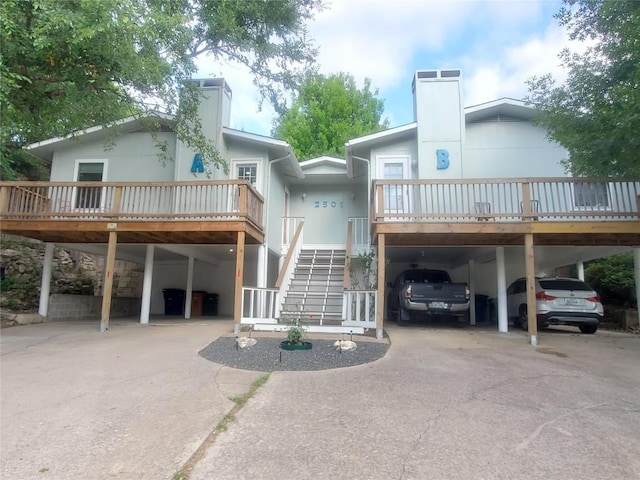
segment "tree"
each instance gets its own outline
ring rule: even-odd
[[[184,81],[196,72],[195,57],[206,55],[238,62],[248,67],[263,98],[281,106],[284,90],[295,88],[315,57],[315,51],[306,37],[305,23],[320,6],[321,0],[18,0],[3,0],[0,4],[0,113],[1,117],[0,150],[3,175],[11,176],[22,159],[16,151],[24,145],[51,137],[67,135],[91,126],[108,125],[118,119],[132,115],[143,117],[158,111],[176,114],[178,137],[215,164],[222,164],[222,159],[194,122],[198,91],[184,87]]]
[[[589,284],[600,294],[603,303],[607,305],[616,305],[629,307],[634,304],[635,295],[634,262],[633,256],[631,252],[627,252],[595,260],[588,263],[585,268],[585,278]]]
[[[550,74],[528,80],[529,100],[540,109],[539,124],[547,129],[549,137],[564,146],[571,155],[564,166],[575,175],[599,177],[613,176],[640,178],[640,159],[637,152],[640,148],[640,46],[640,2],[615,0],[564,0],[564,4],[556,16],[562,25],[568,28],[570,39],[588,43],[585,53],[579,54],[566,49],[559,55],[568,73],[567,82],[557,86]]]
[[[384,102],[377,98],[378,90],[371,91],[371,81],[366,78],[362,89],[358,89],[353,76],[343,73],[326,76],[313,72],[306,77],[291,104],[275,121],[272,135],[285,140],[291,145],[300,161],[323,155],[344,157],[344,143],[349,139],[383,130],[388,127],[388,120],[380,122],[384,107]]]

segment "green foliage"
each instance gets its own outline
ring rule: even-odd
[[[196,72],[195,57],[208,54],[219,60],[230,60],[246,65],[254,75],[255,83],[264,97],[280,106],[285,90],[295,88],[315,57],[315,51],[306,36],[305,23],[320,6],[320,0],[72,0],[3,0],[0,4],[0,139],[3,177],[13,178],[20,169],[14,164],[21,161],[10,153],[27,144],[54,137],[68,135],[91,126],[106,125],[128,116],[148,116],[158,111],[178,115],[176,128],[179,139],[201,152],[206,162],[219,166],[222,161],[197,124],[190,124],[187,120],[195,117],[195,101],[179,102],[182,84]],[[195,98],[196,92],[187,88],[182,94],[182,100]]]
[[[270,373],[263,374],[254,381],[252,383],[248,391],[240,395],[229,398],[240,407],[244,406],[248,400],[254,396],[259,388],[265,385],[270,376]]]
[[[44,181],[49,180],[50,172],[48,166],[43,164],[40,160],[26,153],[25,151],[13,149],[0,145],[0,179],[5,181],[26,180],[39,180]]]
[[[634,262],[632,253],[628,252],[592,261],[587,264],[585,268],[585,278],[588,284],[597,291],[601,297],[602,303],[608,305],[631,306],[638,301],[635,297]]]
[[[588,43],[584,53],[578,54],[566,49],[559,56],[569,76],[565,84],[557,85],[550,74],[531,78],[528,82],[530,94],[528,100],[539,108],[541,113],[537,121],[547,129],[549,138],[558,142],[569,151],[570,157],[565,163],[566,169],[576,175],[596,177],[617,176],[631,178],[640,178],[640,161],[637,154],[640,147],[640,87],[640,2],[605,0],[564,0],[564,5],[555,17],[567,28],[571,39]]]
[[[286,340],[289,345],[300,345],[304,343],[303,341],[304,335],[306,331],[306,327],[298,317],[296,319],[290,322],[287,328],[287,338]]]
[[[351,289],[356,290],[367,290],[376,289],[378,281],[377,272],[376,252],[372,250],[373,251],[361,252],[355,257],[348,257],[348,265],[350,276]]]
[[[304,160],[323,155],[345,157],[344,144],[349,139],[383,130],[388,127],[388,120],[380,122],[384,107],[384,102],[377,98],[378,90],[371,91],[371,81],[366,78],[363,89],[358,89],[353,76],[343,73],[334,74],[327,77],[312,71],[304,80],[290,107],[284,110],[274,123],[272,134],[276,137],[286,140],[293,148],[298,158]]]

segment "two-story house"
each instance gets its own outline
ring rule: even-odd
[[[498,330],[507,332],[506,285],[512,279],[526,275],[531,283],[536,272],[634,248],[636,284],[640,286],[640,224],[638,217],[640,181],[567,177],[562,166],[566,151],[546,138],[544,130],[531,122],[536,110],[520,101],[507,99],[464,108],[460,74],[458,70],[416,71],[413,82],[415,122],[348,141],[346,159],[323,157],[299,163],[287,142],[229,128],[232,91],[223,79],[194,80],[205,95],[199,111],[203,126],[228,163],[229,172],[204,166],[198,154],[176,139],[173,117],[158,116],[156,132],[150,134],[136,118],[125,119],[109,128],[95,127],[71,137],[47,140],[27,147],[31,153],[51,163],[51,182],[4,182],[0,184],[0,215],[3,231],[47,241],[40,310],[46,317],[53,243],[106,256],[101,329],[108,328],[113,263],[116,257],[145,264],[140,323],[148,323],[151,314],[163,314],[166,289],[183,289],[186,300],[180,314],[190,319],[193,291],[217,292],[220,300],[219,315],[233,316],[237,332],[243,323],[266,329],[283,329],[290,318],[305,315],[310,330],[357,333],[372,327],[382,337],[386,285],[402,268],[435,266],[447,269],[455,280],[469,282],[471,293],[497,298]],[[157,146],[163,142],[173,161],[161,163]],[[535,322],[529,322],[532,341],[536,339]],[[472,301],[471,324],[476,320]]]

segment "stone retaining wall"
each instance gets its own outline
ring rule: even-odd
[[[75,319],[100,318],[102,307],[102,296],[69,295],[67,294],[52,294],[50,297],[47,320]],[[113,297],[111,303],[110,318],[137,316],[140,314],[141,306],[141,298],[131,298]]]

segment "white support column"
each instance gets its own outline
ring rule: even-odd
[[[140,323],[147,325],[149,324],[150,314],[150,307],[152,286],[152,282],[154,262],[154,255],[155,245],[147,245],[146,250],[143,284]]]
[[[470,325],[476,325],[476,319],[475,296],[475,263],[472,258],[468,263],[468,272],[470,295]]]
[[[583,281],[584,281],[585,277],[584,270],[584,262],[581,261],[576,264],[577,266],[577,270],[578,278]]]
[[[54,247],[54,243],[45,243],[45,252],[41,284],[41,288],[39,306],[39,314],[44,317],[47,317],[48,313],[52,266]]]
[[[636,298],[638,302],[638,311],[639,323],[640,321],[640,247],[636,247],[633,251],[634,259],[634,274],[636,293]]]
[[[267,248],[266,244],[258,245],[257,266],[257,288],[266,288],[267,284]]]
[[[497,281],[498,314],[498,331],[504,333],[508,332],[508,316],[507,307],[506,284],[506,279],[505,260],[504,247],[496,247],[496,259]]]
[[[193,256],[188,256],[188,263],[187,284],[185,298],[185,314],[184,319],[191,319],[191,308],[193,285],[194,257]]]

